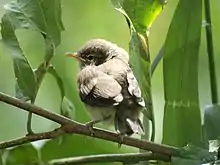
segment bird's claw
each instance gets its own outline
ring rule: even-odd
[[[124,134],[120,133],[118,133],[118,148],[120,148],[123,143],[124,138]]]
[[[93,136],[94,135],[94,131],[93,127],[94,123],[93,121],[90,121],[84,124],[88,127],[88,128],[90,132],[90,135]]]

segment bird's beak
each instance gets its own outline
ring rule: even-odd
[[[68,57],[72,57],[76,59],[81,62],[85,62],[85,60],[79,56],[77,52],[72,53],[74,52],[68,52],[64,54]]]

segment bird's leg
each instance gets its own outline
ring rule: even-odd
[[[92,120],[84,124],[88,127],[88,128],[91,134],[92,137],[94,134],[93,126],[98,123],[109,119],[111,116],[110,114],[109,116],[107,116],[101,119]]]
[[[102,121],[101,119],[97,120],[92,120],[84,124],[88,127],[88,128],[92,137],[94,134],[93,125],[98,123]]]
[[[118,148],[120,148],[123,143],[124,138],[125,134],[120,132],[117,132],[118,136]]]

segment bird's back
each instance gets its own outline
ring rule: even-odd
[[[121,85],[122,89],[121,93],[123,97],[123,101],[121,102],[116,106],[117,110],[116,109],[115,124],[116,130],[123,134],[127,134],[129,135],[135,133],[143,134],[144,130],[144,129],[139,118],[140,111],[143,107],[144,106],[137,80],[136,79],[128,63],[125,62],[117,58],[110,60],[103,64],[98,66],[99,70],[101,70],[107,74],[111,76]]]

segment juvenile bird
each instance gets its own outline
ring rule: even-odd
[[[139,117],[141,109],[145,106],[138,83],[129,65],[129,57],[128,53],[117,45],[103,39],[92,39],[85,44],[80,50],[75,53],[67,53],[68,56],[73,57],[79,60],[81,65],[81,70],[78,75],[77,82],[79,91],[79,95],[81,99],[85,104],[87,108],[91,114],[93,119],[89,124],[91,126],[96,123],[103,121],[113,121],[112,124],[114,124],[116,131],[122,135],[132,135],[133,133],[140,134],[144,134],[144,129]]]

